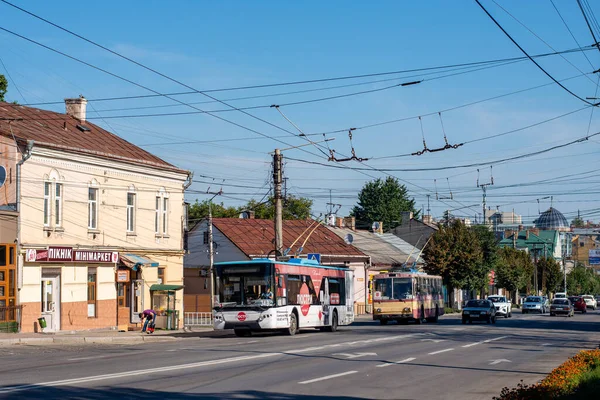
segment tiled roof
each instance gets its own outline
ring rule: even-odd
[[[12,138],[13,133],[19,143],[23,144],[30,140],[34,140],[34,146],[57,149],[67,152],[86,154],[104,158],[157,167],[184,173],[188,173],[110,132],[88,121],[82,122],[72,116],[45,110],[0,102],[0,135]],[[88,131],[81,131],[76,125],[82,125],[90,129]]]
[[[248,256],[253,257],[266,256],[274,247],[273,241],[274,235],[274,221],[261,219],[213,218],[213,226],[221,232]],[[302,254],[319,253],[323,256],[332,257],[360,257],[367,258],[367,256],[355,247],[345,243],[343,239],[331,232],[320,223],[304,246]],[[283,244],[285,250],[299,237],[300,237],[288,255],[293,255],[302,244],[310,232],[315,226],[315,221],[309,220],[283,220]],[[308,231],[302,235],[310,227]]]
[[[346,237],[349,233],[353,238],[352,245],[371,257],[371,265],[376,266],[385,266],[387,267],[400,266],[408,261],[409,254],[402,251],[385,240],[381,236],[366,230],[353,230],[349,228],[328,227],[330,231],[342,238]]]

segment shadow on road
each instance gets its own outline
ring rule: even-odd
[[[251,390],[216,393],[200,393],[196,394],[161,391],[153,391],[140,389],[116,387],[84,388],[68,386],[58,387],[48,387],[31,385],[25,390],[18,390],[8,393],[10,387],[0,387],[0,396],[4,399],[88,399],[92,400],[107,399],[137,399],[152,400],[175,399],[202,399],[206,400],[229,399],[302,400],[332,399],[349,400],[364,399],[360,397],[330,396],[292,394]]]

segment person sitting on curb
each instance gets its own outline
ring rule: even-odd
[[[154,328],[155,323],[157,314],[155,310],[150,309],[148,309],[139,314],[140,319],[145,319],[145,321],[141,333],[145,333],[143,332],[152,333],[147,331],[149,327]],[[153,331],[153,329],[150,330]]]

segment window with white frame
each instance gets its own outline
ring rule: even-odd
[[[98,189],[90,187],[88,190],[88,229],[97,229],[98,211]]]
[[[168,198],[165,197],[161,200],[163,200],[162,214],[162,229],[163,235],[167,235],[168,233]]]
[[[44,213],[44,226],[50,226],[51,216],[51,182],[44,182],[44,207],[43,205]]]
[[[63,204],[63,185],[59,183],[55,183],[55,193],[54,202],[55,206],[54,210],[55,216],[55,227],[62,227],[62,220],[63,214],[62,216]]]
[[[136,197],[135,193],[127,193],[127,232],[135,232],[135,213]]]
[[[158,234],[160,233],[160,211],[161,211],[160,207],[161,201],[161,197],[157,196],[155,199],[155,233]]]

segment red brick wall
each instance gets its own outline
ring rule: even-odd
[[[33,332],[40,331],[37,319],[41,317],[41,302],[31,302],[29,303],[23,303],[22,315],[22,319],[21,332]]]
[[[107,328],[116,326],[116,300],[99,300],[96,304],[96,317],[92,318],[87,316],[87,311],[88,307],[87,302],[70,302],[61,304],[61,330],[81,330]]]

